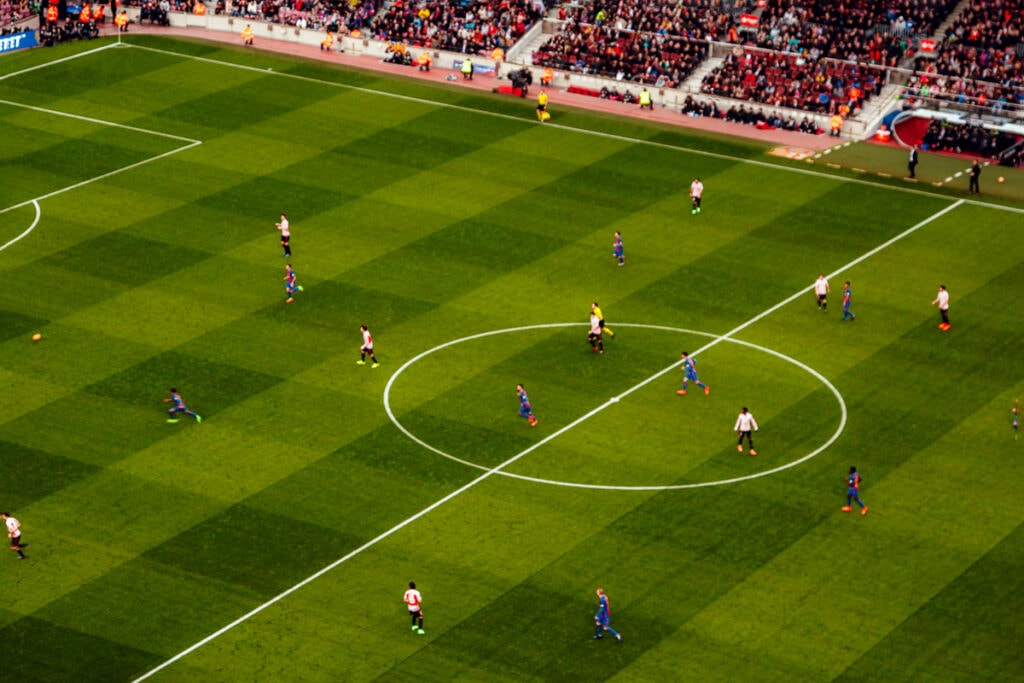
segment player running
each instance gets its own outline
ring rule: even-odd
[[[1015,399],[1015,403],[1011,413],[1012,417],[1012,423],[1011,423],[1014,435],[1014,439],[1018,441],[1019,435],[1019,424],[1018,403],[1018,399]]]
[[[692,209],[691,214],[695,215],[701,212],[701,202],[704,186],[699,177],[695,177],[691,184],[690,191],[690,195],[692,203]]]
[[[696,369],[696,360],[689,357],[688,352],[684,351],[681,355],[683,362],[681,368],[684,373],[682,384],[682,388],[676,392],[679,395],[687,395],[687,383],[691,381],[704,390],[705,395],[710,394],[710,388],[699,380]]]
[[[424,635],[422,607],[422,597],[420,593],[417,589],[414,581],[410,581],[408,585],[410,587],[405,592],[403,599],[407,606],[411,618],[412,624],[411,630],[415,632],[419,635]]]
[[[752,432],[758,430],[758,426],[752,414],[748,412],[748,408],[743,406],[734,426],[734,431],[739,433],[739,437],[737,447],[738,452],[743,453],[743,440],[745,436],[748,440],[749,452],[750,456],[756,456],[757,452],[754,448],[752,440]]]
[[[527,420],[531,427],[537,426],[538,422],[532,411],[531,403],[523,385],[517,383],[516,390],[521,405],[519,411],[519,415]]]
[[[365,360],[368,353],[372,363],[371,368],[378,368],[380,364],[374,355],[373,340],[372,336],[365,325],[361,325],[360,329],[363,339],[363,344],[360,349],[361,357],[359,361],[357,361],[357,365],[366,365]]]
[[[595,616],[595,628],[596,632],[592,639],[598,640],[603,639],[603,632],[607,632],[615,636],[617,641],[621,641],[622,637],[619,633],[610,627],[610,612],[608,598],[603,589],[599,588],[595,591],[599,599],[599,609]]]
[[[588,334],[588,342],[591,346],[593,351],[603,355],[603,344],[602,333],[600,324],[600,320],[597,315],[592,313],[590,316],[590,328]]]
[[[175,416],[180,413],[194,417],[197,423],[201,423],[202,419],[200,415],[188,409],[179,393],[173,387],[169,389],[171,396],[162,400],[166,403],[174,403],[168,411],[168,416],[167,423],[176,424],[180,420]]]
[[[624,266],[624,251],[622,238],[620,232],[616,231],[614,235],[613,250],[613,255],[618,261],[618,266]]]
[[[847,493],[847,505],[841,508],[843,512],[852,512],[852,502],[856,502],[861,509],[861,515],[866,515],[868,511],[868,507],[862,502],[859,496],[859,488],[861,481],[861,477],[855,466],[850,466],[847,481],[848,488]]]
[[[286,271],[286,275],[283,279],[286,284],[286,303],[292,303],[294,300],[294,293],[303,291],[303,287],[298,285],[296,281],[296,274],[290,263],[285,265]]]

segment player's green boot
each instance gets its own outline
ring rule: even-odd
[[[179,422],[179,420],[177,419],[170,418],[165,421],[170,424],[175,424]]]
[[[365,361],[361,360],[359,360],[358,362],[357,360],[357,365],[361,365],[359,366],[365,365]]]
[[[425,635],[425,630],[421,629],[418,629],[417,632],[418,635]]]

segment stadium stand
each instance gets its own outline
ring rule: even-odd
[[[595,3],[560,7],[558,17],[564,20],[559,31],[533,54],[533,64],[581,73],[613,77],[620,80],[649,84],[659,87],[677,87],[707,55],[706,40],[726,40],[732,23],[731,15],[721,12],[721,3],[716,0],[701,0],[685,3],[657,0],[653,2],[626,0],[616,3],[600,0]]]
[[[400,42],[416,46],[474,54],[490,54],[496,47],[506,50],[528,30],[531,25],[541,18],[541,11],[529,0],[473,0],[463,3],[446,0],[430,0],[422,4],[409,3],[404,0],[397,0],[377,14],[372,25],[372,36],[379,40]]]
[[[999,114],[1009,104],[1024,106],[1024,47],[1021,43],[1021,33],[1024,28],[1024,0],[973,0],[946,30],[937,56],[934,60],[920,57],[916,61],[917,75],[906,85],[920,97],[974,105]]]
[[[756,43],[759,47],[789,52],[808,52],[813,57],[820,56],[851,61],[864,61],[887,66],[896,66],[900,59],[913,51],[916,38],[932,35],[957,4],[957,0],[889,0],[882,2],[862,0],[782,0],[768,3],[760,17]]]
[[[713,70],[704,79],[700,89],[703,93],[766,104],[810,111],[820,114],[855,113],[871,96],[879,93],[885,81],[884,69],[874,66],[845,62],[819,57],[815,59],[802,55],[759,50],[746,49],[735,51],[727,56],[721,65]]]

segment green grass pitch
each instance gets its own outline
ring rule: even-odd
[[[5,552],[0,617],[4,680],[37,681],[528,681],[1024,681],[1024,505],[1024,443],[1014,440],[1009,412],[1024,389],[1024,209],[892,184],[861,182],[769,160],[757,146],[552,107],[552,125],[536,124],[529,103],[192,42],[134,38],[134,46],[76,45],[3,56],[0,65],[0,473],[0,505],[23,522],[27,561]],[[283,210],[293,223],[292,261],[304,290],[286,305],[276,222]],[[585,320],[596,298],[616,333],[599,356],[585,344]],[[592,640],[597,586],[606,589],[622,642]],[[737,453],[732,421],[748,405],[760,424],[756,457]],[[683,349],[693,352],[711,392],[677,396]],[[862,471],[868,515],[841,513],[849,465]],[[402,595],[410,579],[423,590],[426,635],[411,634]],[[173,385],[205,420],[168,425],[162,400]],[[362,322],[372,330],[381,367],[356,366]],[[932,300],[940,283],[952,292],[952,330],[942,333]],[[819,313],[808,288],[819,272],[831,275],[831,308]],[[534,429],[518,416],[514,387],[525,383],[540,423]],[[703,214],[691,216],[687,188],[697,174],[707,186]],[[841,284],[853,281],[855,322],[841,322]],[[610,251],[616,229],[625,236],[626,266],[617,267]]]

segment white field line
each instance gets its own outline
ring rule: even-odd
[[[169,151],[114,170],[14,205],[0,209],[0,215],[31,204],[36,204],[36,219],[28,230],[1,247],[0,251],[21,239],[31,232],[40,219],[40,210],[38,202],[112,176],[117,174],[186,150],[201,144],[199,140],[162,132],[45,108],[7,100],[0,99],[0,103],[52,115],[65,117],[105,126],[124,129],[180,141],[188,144]],[[0,81],[26,73],[64,62],[76,59],[118,46],[118,42],[107,45],[1,76]]]
[[[0,75],[0,81],[1,81],[40,69],[64,62],[73,60],[111,48],[116,47],[115,43],[105,45],[73,55],[47,62],[31,67],[7,74]]]
[[[736,344],[774,356],[798,367],[814,377],[833,393],[840,408],[840,420],[837,428],[828,440],[809,453],[775,468],[748,475],[722,480],[671,485],[612,485],[580,483],[547,479],[518,474],[502,470],[496,473],[502,476],[548,485],[595,490],[638,491],[664,491],[711,487],[731,484],[772,475],[803,463],[824,451],[841,436],[848,418],[848,411],[841,393],[826,377],[806,364],[779,352],[753,343],[700,331],[659,325],[616,322],[617,327],[650,329],[691,334]],[[392,423],[410,439],[430,451],[463,465],[486,471],[488,467],[455,456],[431,445],[410,432],[395,416],[390,404],[390,392],[394,383],[403,372],[417,362],[436,352],[467,341],[513,332],[574,327],[587,327],[590,323],[578,322],[574,323],[553,323],[524,326],[484,332],[443,343],[419,354],[402,365],[389,379],[384,392],[385,409]],[[608,403],[617,403],[624,394],[611,398]],[[708,347],[704,346],[690,355],[695,356]],[[678,360],[673,367],[679,367]]]
[[[264,610],[385,539],[498,473],[527,455],[572,429],[637,390],[677,367],[678,361],[674,360],[672,364],[590,411],[527,448],[426,507],[301,581],[138,677],[133,683],[143,681],[255,616]],[[959,200],[831,273],[828,277],[834,277],[904,238],[963,204],[965,200]],[[703,346],[699,351],[707,350],[813,290],[813,283]]]
[[[183,142],[195,143],[200,141],[186,137],[172,134],[94,118],[35,106],[7,100],[0,99],[0,104],[4,104],[12,106],[45,113],[49,114],[97,124],[105,126],[119,128],[176,140]]]
[[[192,148],[203,143],[200,140],[192,143],[111,171],[79,182],[20,203],[1,209],[0,214],[40,201],[50,198],[104,179]]]
[[[32,232],[38,223],[41,217],[41,208],[36,200],[32,200],[31,202],[35,207],[35,217],[31,225],[22,233],[1,246],[0,247],[1,252],[22,239]]]
[[[543,126],[595,137],[677,151],[787,172],[836,181],[851,183],[940,199],[951,200],[949,196],[922,190],[891,185],[858,178],[851,178],[800,168],[664,143],[548,122]],[[519,122],[525,125],[539,125],[531,119],[422,98],[303,76],[203,57],[194,56],[163,49],[123,42],[124,46],[227,67],[250,71],[266,76],[270,75],[283,77],[416,103],[474,113],[485,116]],[[972,204],[992,209],[1024,214],[1024,208],[989,203],[978,200],[965,200]]]

